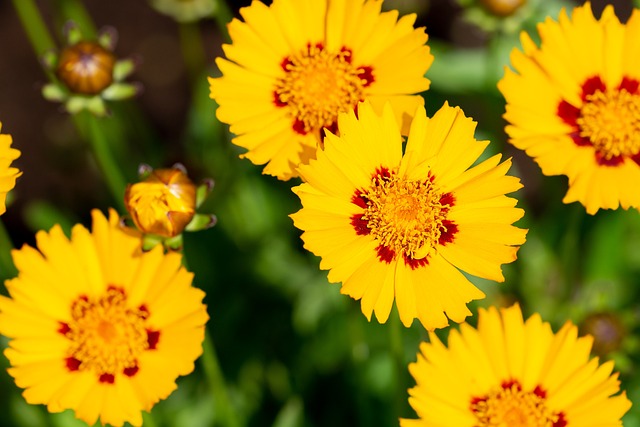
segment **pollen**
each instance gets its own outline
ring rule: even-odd
[[[400,256],[412,269],[428,264],[428,258],[436,250],[438,245],[444,245],[453,241],[458,226],[452,221],[447,219],[447,215],[455,200],[451,193],[444,193],[435,186],[433,175],[425,180],[409,180],[388,169],[380,168],[373,177],[369,188],[357,191],[351,201],[363,208],[365,212],[352,216],[352,224],[358,235],[366,235],[371,234],[378,243],[378,257],[383,261],[390,262]]]
[[[532,391],[524,391],[518,381],[507,381],[483,397],[472,399],[470,408],[478,420],[473,427],[499,427],[503,426],[516,427],[565,427],[567,423],[563,413],[551,411],[546,405],[546,393],[539,387]]]
[[[277,79],[274,91],[274,102],[277,107],[288,108],[294,131],[304,135],[310,133],[318,134],[325,127],[335,132],[338,114],[353,110],[359,101],[363,100],[365,90],[375,79],[372,68],[367,66],[355,67],[352,63],[352,52],[346,47],[337,52],[331,52],[319,43],[314,45],[310,44],[298,54],[284,59],[282,65],[285,75]]]
[[[146,322],[149,313],[146,307],[133,308],[128,306],[125,292],[121,289],[111,286],[103,295],[96,298],[81,296],[72,303],[71,310],[72,321],[62,324],[58,331],[70,341],[65,364],[69,370],[91,371],[98,377],[100,382],[113,383],[117,374],[132,376],[138,371],[138,357],[145,351],[152,349],[150,343],[159,332],[148,329]]]
[[[629,93],[626,89],[616,90],[598,91],[588,96],[585,104],[581,109],[581,117],[576,120],[580,130],[580,136],[589,139],[598,153],[606,160],[622,156],[629,157],[636,155],[640,152],[640,95]]]
[[[577,107],[563,100],[558,106],[557,115],[566,123],[575,129],[570,135],[578,146],[590,146],[594,149],[596,160],[600,165],[609,166],[617,166],[623,163],[625,158],[629,158],[637,163],[640,162],[640,94],[638,90],[640,85],[639,81],[627,77],[623,78],[619,86],[614,88],[607,88],[605,84],[600,77],[596,76],[586,80],[582,86],[582,105]]]

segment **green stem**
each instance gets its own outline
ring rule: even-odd
[[[198,24],[193,22],[188,23],[181,23],[179,26],[179,33],[181,49],[186,67],[193,87],[195,87],[200,77],[204,70],[206,62],[205,56],[205,52]]]
[[[214,18],[221,34],[222,34],[225,42],[229,42],[231,41],[227,27],[227,24],[234,18],[232,11],[225,0],[214,0],[215,8],[214,14]]]
[[[16,276],[18,272],[14,264],[11,255],[11,251],[15,248],[10,238],[3,221],[0,221],[0,276],[4,279]]]
[[[55,43],[34,1],[35,0],[12,0],[14,6],[24,29],[38,57],[42,56],[46,51],[56,49]]]
[[[82,112],[84,113],[74,116],[78,119],[83,118],[85,123],[88,123],[89,130],[88,135],[88,139],[92,147],[94,155],[119,209],[123,212],[125,211],[124,200],[124,191],[127,182],[123,176],[118,164],[115,160],[109,146],[109,142],[105,132],[101,127],[99,119],[86,112]]]
[[[488,47],[488,54],[486,60],[486,65],[485,84],[488,91],[497,92],[497,83],[500,79],[502,75],[502,69],[504,62],[502,55],[502,47],[503,38],[505,34],[503,30],[499,26],[491,35]]]
[[[213,340],[207,328],[206,330],[201,360],[206,375],[212,389],[216,405],[218,409],[217,413],[221,414],[222,418],[222,425],[229,427],[239,427],[242,425],[236,414],[231,404],[227,390],[226,384],[219,364]]]

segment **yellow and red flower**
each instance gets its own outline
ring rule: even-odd
[[[505,117],[510,124],[506,128],[511,143],[523,150],[537,162],[545,175],[566,175],[570,181],[564,203],[579,201],[591,215],[602,209],[640,207],[640,194],[636,183],[640,181],[640,66],[636,59],[640,54],[640,11],[635,9],[626,24],[621,23],[614,13],[613,5],[606,7],[598,20],[594,16],[588,1],[584,6],[576,7],[570,16],[563,10],[557,23],[550,18],[538,25],[541,43],[539,48],[525,32],[521,36],[523,52],[515,48],[511,55],[511,62],[515,71],[508,69],[498,86],[507,101]]]
[[[460,331],[450,330],[447,349],[435,334],[430,333],[430,342],[422,343],[416,362],[408,365],[417,385],[409,390],[409,402],[418,415],[418,420],[401,419],[400,427],[480,427],[515,426],[559,427],[622,426],[621,417],[632,407],[624,392],[620,393],[618,374],[612,374],[613,361],[600,364],[597,358],[590,359],[592,336],[578,337],[578,328],[569,321],[555,335],[549,325],[536,314],[524,321],[520,307],[515,305],[504,309],[480,309],[477,329],[465,323],[460,326]]]
[[[239,11],[245,22],[235,19],[228,26],[233,43],[223,46],[227,59],[218,58],[216,62],[223,76],[210,79],[211,97],[218,103],[217,116],[222,122],[230,124],[230,131],[236,135],[233,143],[248,150],[242,155],[258,165],[267,164],[263,172],[285,180],[297,175],[296,167],[315,157],[316,148],[322,141],[324,128],[336,132],[338,113],[353,111],[359,101],[369,100],[379,113],[385,103],[390,102],[399,121],[403,122],[406,130],[416,107],[425,101],[417,94],[428,89],[430,81],[423,76],[434,60],[426,43],[428,37],[423,28],[414,29],[415,15],[408,15],[398,19],[398,11],[381,12],[382,0],[274,0],[270,7],[256,1]]]
[[[189,374],[201,352],[208,312],[202,302],[205,293],[191,285],[193,276],[181,264],[181,256],[174,252],[165,254],[161,246],[142,253],[138,234],[121,227],[118,215],[112,210],[107,220],[99,211],[93,211],[93,232],[80,225],[74,227],[69,240],[58,225],[49,232],[39,231],[36,236],[37,249],[26,245],[12,253],[19,276],[5,282],[10,297],[0,296],[0,333],[11,339],[5,353],[11,366],[8,370],[28,403],[46,405],[51,412],[73,409],[77,417],[92,425],[98,420],[105,425],[121,426],[126,422],[136,426],[142,426],[142,411],[149,411],[158,401],[167,397],[176,387],[176,377]]]
[[[500,265],[515,261],[518,248],[525,241],[526,231],[511,225],[525,213],[516,207],[516,200],[505,195],[520,188],[519,178],[506,175],[511,161],[500,162],[502,155],[496,155],[472,167],[489,143],[474,139],[475,123],[460,110],[446,104],[430,119],[423,108],[417,108],[405,146],[395,114],[388,105],[379,117],[367,102],[359,105],[357,116],[352,112],[339,117],[340,136],[329,133],[325,139],[325,149],[318,152],[318,158],[298,169],[305,183],[292,189],[300,198],[303,208],[292,216],[295,226],[301,229],[305,248],[322,258],[320,268],[328,270],[329,282],[342,282],[341,292],[361,301],[362,311],[369,320],[374,311],[379,322],[386,322],[395,300],[402,323],[409,327],[416,317],[429,330],[447,326],[449,319],[460,323],[470,313],[465,303],[485,296],[460,271],[495,281],[504,281]]]

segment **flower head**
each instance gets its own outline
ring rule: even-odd
[[[342,293],[361,300],[362,310],[369,320],[373,311],[380,322],[385,322],[395,299],[402,322],[408,327],[416,316],[428,330],[448,325],[447,316],[458,323],[470,314],[465,303],[485,296],[459,270],[495,281],[504,281],[499,265],[516,260],[517,245],[524,243],[526,231],[510,225],[523,215],[523,211],[514,207],[517,201],[504,195],[520,188],[519,179],[506,175],[511,161],[500,163],[501,155],[496,155],[472,167],[489,143],[474,140],[475,122],[465,117],[460,109],[445,105],[430,119],[421,106],[416,112],[403,153],[403,140],[393,110],[387,106],[379,117],[369,103],[359,105],[358,118],[353,112],[339,116],[341,136],[327,134],[324,151],[319,151],[317,159],[298,169],[305,183],[293,189],[302,201],[302,210],[292,215],[295,226],[304,231],[302,238],[307,249],[322,258],[320,268],[329,270],[330,282],[342,282]]]
[[[635,10],[626,25],[619,22],[611,5],[606,7],[599,20],[594,17],[591,7],[589,3],[574,9],[570,17],[563,9],[558,22],[548,19],[537,27],[542,41],[539,48],[525,32],[521,36],[523,52],[515,48],[510,57],[515,71],[507,69],[505,77],[497,84],[507,101],[505,118],[511,123],[506,129],[512,144],[523,150],[537,162],[545,175],[566,175],[569,180],[569,189],[563,201],[567,203],[579,201],[591,215],[601,209],[640,207],[640,195],[635,184],[640,180],[640,66],[635,59],[640,53],[640,46],[635,42],[640,28],[640,11]]]
[[[480,309],[477,330],[467,324],[462,324],[459,331],[451,330],[447,349],[435,334],[430,334],[430,343],[422,343],[416,362],[409,365],[409,369],[417,384],[410,392],[409,402],[419,416],[419,420],[401,420],[400,427],[442,426],[463,427],[524,426],[555,427],[622,426],[620,419],[631,405],[624,392],[619,394],[618,374],[612,374],[613,361],[599,365],[597,358],[589,360],[592,341],[590,336],[578,337],[578,328],[568,321],[556,335],[537,313],[524,322],[519,305],[498,311],[494,306],[487,310]]]
[[[14,148],[11,148],[12,140],[12,136],[5,134],[0,134],[0,214],[3,214],[6,210],[6,200],[8,192],[12,190],[15,186],[16,180],[23,173],[14,167],[11,167],[11,163],[21,155],[20,151]],[[0,131],[2,127],[2,123],[0,123]]]
[[[245,22],[234,20],[228,25],[233,44],[223,46],[228,59],[216,59],[223,77],[210,79],[211,96],[219,105],[217,115],[220,120],[231,125],[230,129],[236,136],[233,143],[248,150],[242,155],[256,164],[267,164],[263,172],[286,180],[296,175],[295,168],[313,158],[326,128],[336,133],[338,113],[352,111],[358,102],[367,98],[379,112],[386,101],[391,103],[395,116],[407,126],[416,107],[424,102],[417,94],[428,89],[429,81],[424,76],[432,61],[424,28],[413,29],[416,15],[408,15],[398,19],[398,11],[381,12],[382,0],[343,0],[339,1],[317,0],[274,0],[270,7],[254,0],[251,6],[239,10]]]
[[[158,238],[168,244],[169,248],[178,249],[182,243],[180,236],[185,229],[192,231],[199,230],[213,226],[216,221],[215,215],[196,214],[196,208],[200,206],[213,187],[213,181],[209,180],[197,187],[188,176],[185,168],[180,163],[171,168],[163,169],[153,169],[147,165],[141,165],[140,170],[141,182],[127,185],[124,198],[126,207],[136,227],[145,235],[150,235],[144,246],[144,250],[158,242]]]
[[[164,254],[161,247],[141,253],[139,236],[123,229],[114,210],[107,219],[99,211],[93,211],[93,232],[80,225],[74,226],[70,240],[57,225],[49,233],[41,231],[36,235],[37,249],[27,246],[13,252],[13,259],[19,272],[17,277],[6,282],[10,297],[0,296],[0,333],[12,339],[5,353],[11,365],[8,371],[30,404],[46,404],[51,413],[73,408],[77,417],[92,425],[99,419],[101,423],[121,427],[126,421],[137,427],[142,424],[141,410],[149,411],[156,402],[167,397],[176,387],[176,377],[191,373],[196,358],[201,354],[207,311],[202,302],[205,293],[191,286],[192,275],[181,266],[181,256],[176,253]]]
[[[118,60],[112,52],[115,46],[116,34],[113,29],[103,29],[96,40],[87,40],[82,37],[77,26],[72,23],[65,28],[67,39],[67,44],[59,53],[53,52],[48,52],[43,59],[44,64],[54,73],[58,81],[45,85],[42,90],[44,97],[49,100],[64,103],[66,110],[70,113],[76,113],[84,109],[88,110],[98,116],[107,115],[107,109],[104,101],[122,100],[134,96],[139,90],[139,85],[123,82],[136,69],[133,59]]]

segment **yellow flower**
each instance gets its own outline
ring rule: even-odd
[[[0,134],[0,214],[3,214],[6,210],[6,201],[7,193],[15,187],[16,179],[23,174],[16,167],[11,167],[11,163],[21,155],[20,151],[11,147],[12,141],[12,136],[5,134]],[[0,121],[0,131],[2,127],[2,123]]]
[[[181,266],[181,256],[176,253],[164,254],[161,245],[149,252],[141,253],[139,236],[122,230],[116,212],[111,210],[108,221],[99,211],[93,211],[93,233],[80,225],[74,226],[70,240],[66,238],[59,226],[36,235],[37,249],[27,246],[12,253],[19,275],[5,283],[11,297],[0,296],[0,333],[12,339],[5,353],[11,365],[8,371],[30,404],[45,404],[52,413],[73,408],[77,417],[92,425],[99,419],[102,424],[121,426],[126,422],[139,427],[142,423],[141,410],[149,411],[156,402],[167,397],[176,387],[175,379],[193,371],[195,359],[201,354],[205,323],[208,319],[202,291],[191,286],[192,275]]]
[[[409,402],[419,416],[419,420],[400,420],[401,427],[449,426],[454,427],[534,426],[555,427],[622,426],[620,418],[632,406],[624,392],[619,395],[618,373],[612,375],[613,361],[599,365],[598,358],[589,359],[592,338],[588,336],[578,338],[578,328],[568,321],[556,335],[548,323],[542,321],[539,315],[535,314],[524,322],[519,305],[497,311],[495,307],[480,310],[477,330],[465,323],[461,325],[460,331],[451,330],[447,349],[435,334],[430,334],[430,343],[422,343],[416,362],[409,365],[409,369],[417,384],[410,392]]]
[[[165,237],[171,237],[179,235],[193,218],[195,214],[196,202],[196,187],[183,170],[176,168],[152,170],[150,174],[142,181],[133,185],[129,184],[125,191],[125,205],[138,229],[144,233],[150,233]]]
[[[541,41],[539,48],[525,32],[521,36],[523,52],[515,48],[510,57],[515,71],[507,69],[505,77],[497,84],[507,101],[505,118],[511,123],[506,129],[512,144],[523,150],[538,163],[544,175],[566,175],[569,180],[569,189],[563,201],[567,203],[578,201],[584,205],[588,213],[594,214],[600,209],[640,207],[640,192],[636,189],[640,178],[640,66],[636,60],[640,54],[640,11],[634,10],[627,24],[621,24],[611,6],[606,7],[600,19],[595,18],[588,2],[585,6],[575,8],[570,17],[563,10],[557,23],[550,18],[538,25]]]
[[[323,127],[336,132],[338,113],[353,110],[359,101],[369,99],[378,112],[386,102],[391,103],[396,116],[407,124],[416,107],[424,102],[417,94],[428,89],[430,81],[423,76],[434,60],[426,43],[428,37],[423,28],[414,29],[415,14],[398,18],[398,11],[381,12],[382,0],[274,0],[270,7],[254,0],[251,5],[240,10],[244,22],[234,19],[228,26],[233,43],[223,46],[227,59],[218,58],[216,62],[223,76],[210,79],[211,96],[219,105],[217,116],[222,122],[230,124],[230,131],[236,135],[233,143],[248,150],[242,155],[258,165],[267,164],[262,172],[286,180],[296,175],[295,168],[315,157],[316,148],[323,136]]]
[[[305,183],[293,189],[302,201],[302,210],[292,215],[295,226],[304,231],[302,238],[307,249],[322,258],[320,268],[329,270],[329,282],[343,282],[341,292],[361,301],[362,311],[369,320],[373,311],[380,322],[387,321],[394,298],[403,324],[408,327],[416,316],[428,330],[447,326],[449,318],[460,323],[469,313],[465,303],[485,296],[459,270],[491,280],[504,281],[500,265],[516,260],[517,246],[525,241],[526,231],[510,225],[523,216],[523,211],[514,207],[517,201],[504,195],[520,188],[519,179],[505,175],[512,163],[508,160],[500,164],[501,155],[496,155],[471,168],[490,142],[474,140],[475,123],[459,109],[445,105],[431,118],[427,118],[424,108],[420,107],[415,114],[403,154],[403,140],[394,113],[388,105],[379,117],[367,102],[359,105],[358,119],[353,112],[339,116],[342,136],[327,134],[324,151],[318,151],[318,159],[298,169]]]

